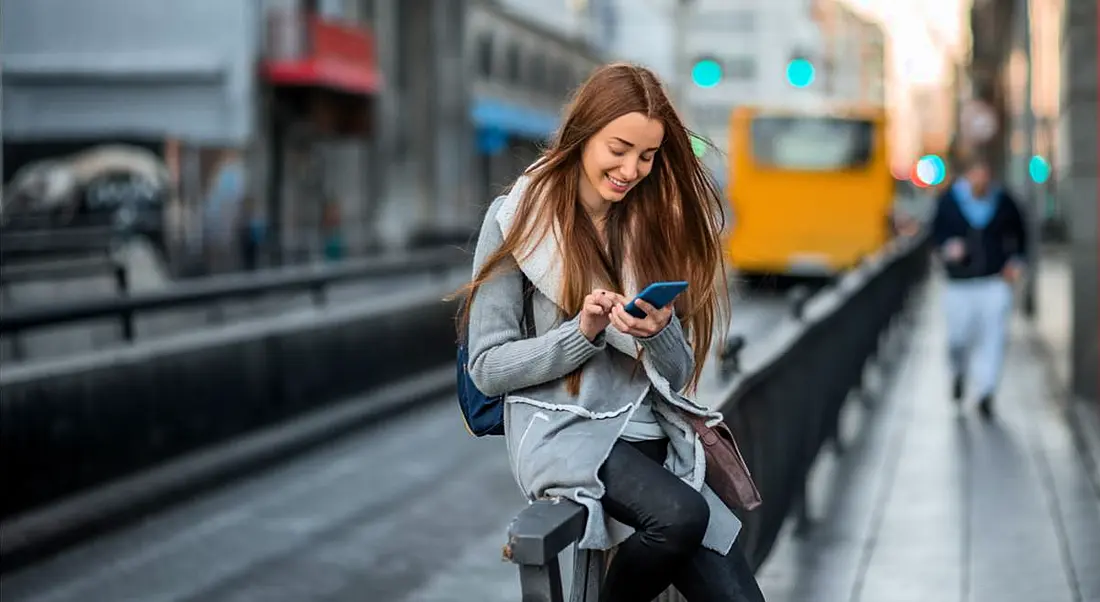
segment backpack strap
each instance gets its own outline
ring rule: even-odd
[[[525,274],[521,270],[521,276],[523,280],[523,318],[524,334],[525,338],[532,338],[536,336],[533,314],[533,303],[534,285],[529,280]]]

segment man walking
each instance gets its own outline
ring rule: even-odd
[[[935,245],[948,277],[943,298],[948,330],[949,358],[954,378],[953,399],[960,405],[968,384],[972,384],[983,417],[990,418],[1001,372],[1014,291],[1013,286],[1020,278],[1028,255],[1026,229],[1020,209],[1015,199],[1002,187],[993,185],[989,164],[982,158],[967,164],[962,176],[939,197],[932,226]]]

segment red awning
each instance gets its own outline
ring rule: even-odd
[[[290,46],[289,51],[280,52],[278,58],[267,58],[262,69],[266,79],[276,85],[325,87],[356,94],[370,95],[378,91],[382,84],[375,57],[373,38],[370,32],[355,26],[327,21],[318,17],[284,13],[273,16],[272,46],[277,48]],[[304,37],[304,44],[296,43]]]

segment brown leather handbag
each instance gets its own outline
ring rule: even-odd
[[[711,428],[706,425],[707,418],[692,415],[687,417],[703,444],[706,458],[706,482],[719,498],[731,509],[749,511],[759,506],[762,502],[759,492],[744,461],[731,431],[723,420]]]

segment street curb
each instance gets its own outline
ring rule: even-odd
[[[429,403],[454,390],[454,366],[447,365],[282,422],[185,455],[150,469],[122,478],[0,523],[0,558],[0,573],[8,573],[110,529],[131,523],[143,516],[286,458],[370,424]]]

